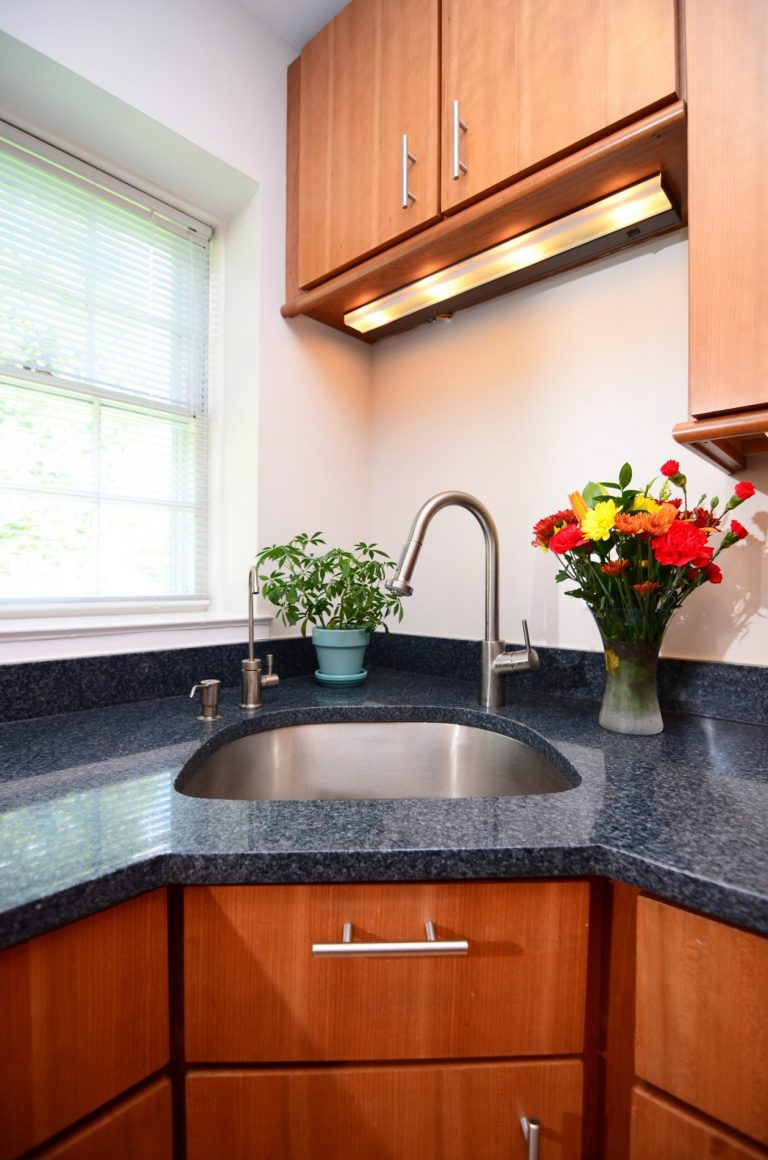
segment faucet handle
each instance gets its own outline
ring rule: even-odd
[[[522,622],[524,641],[525,645],[524,649],[511,652],[503,651],[498,654],[492,662],[492,667],[495,672],[505,674],[515,671],[536,671],[540,666],[539,658],[536,650],[531,647],[527,622],[524,618]]]
[[[274,655],[269,653],[266,655],[267,669],[263,675],[261,681],[262,686],[267,688],[275,686],[279,683],[279,676],[273,671]]]
[[[212,721],[221,719],[218,709],[221,681],[217,679],[206,679],[193,686],[189,695],[191,699],[199,690],[201,703],[201,713],[197,720]]]
[[[525,648],[525,652],[528,660],[528,666],[531,671],[536,671],[540,666],[539,658],[536,650],[532,648],[529,633],[527,620],[523,618],[522,624]]]

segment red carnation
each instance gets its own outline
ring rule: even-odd
[[[715,584],[720,584],[722,581],[722,572],[719,566],[711,562],[704,570],[704,575],[709,582]]]
[[[548,548],[551,537],[561,525],[575,524],[577,522],[573,511],[569,508],[554,513],[538,521],[533,527],[534,539],[531,546],[537,547]]]
[[[732,520],[730,524],[730,531],[739,540],[745,539],[748,535],[747,529],[736,520]]]
[[[590,542],[583,535],[578,525],[573,524],[565,527],[553,535],[548,544],[549,550],[556,554],[562,554],[575,548],[583,546]]]
[[[755,487],[750,481],[741,481],[734,487],[734,492],[737,498],[742,501],[749,499],[755,494]]]
[[[655,557],[659,564],[677,566],[691,565],[697,568],[704,568],[710,563],[714,549],[707,545],[706,531],[689,524],[676,520],[665,534],[652,540],[652,546]]]
[[[660,469],[661,474],[669,478],[678,474],[680,470],[679,462],[675,460],[670,459],[663,464]]]

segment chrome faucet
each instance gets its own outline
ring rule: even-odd
[[[530,644],[527,622],[523,621],[525,649],[514,652],[505,652],[505,644],[499,637],[498,593],[499,589],[499,553],[498,536],[494,521],[485,506],[473,496],[459,491],[443,491],[426,501],[415,517],[394,575],[386,585],[400,597],[410,596],[413,590],[410,581],[428,526],[436,513],[446,506],[460,506],[472,513],[482,528],[485,542],[485,637],[482,643],[480,702],[484,707],[502,707],[505,703],[505,677],[507,673],[539,669],[539,657]]]
[[[248,657],[241,662],[242,673],[241,708],[251,710],[259,709],[262,705],[261,694],[262,688],[271,687],[279,683],[279,676],[273,672],[273,654],[267,654],[267,673],[262,673],[261,659],[254,656],[254,600],[259,590],[256,566],[252,566],[249,571],[248,580]]]

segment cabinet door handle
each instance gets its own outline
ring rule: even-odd
[[[416,202],[416,197],[408,188],[408,169],[409,163],[415,163],[416,159],[414,155],[409,152],[407,134],[402,134],[402,182],[401,207],[407,209],[411,201]]]
[[[429,920],[425,925],[426,941],[373,942],[352,942],[352,924],[348,922],[344,923],[341,943],[313,943],[311,953],[315,956],[369,957],[392,956],[420,956],[467,955],[469,947],[467,940],[438,940],[435,935],[434,924]]]
[[[457,99],[453,101],[453,149],[452,180],[458,180],[462,173],[468,173],[468,166],[462,162],[460,158],[460,131],[468,132],[468,126],[460,119],[459,101]]]
[[[539,1147],[540,1125],[538,1120],[523,1116],[520,1121],[523,1134],[528,1146],[527,1151],[527,1160],[539,1160]]]

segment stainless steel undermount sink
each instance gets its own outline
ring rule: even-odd
[[[286,726],[254,733],[223,744],[202,759],[193,758],[175,780],[176,790],[188,796],[217,799],[276,800],[458,798],[556,793],[573,788],[580,782],[576,774],[569,776],[542,753],[514,737],[468,725],[443,722],[351,721]]]

